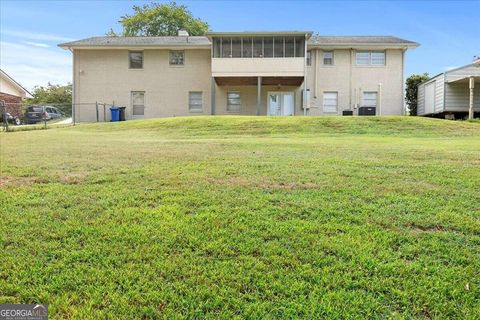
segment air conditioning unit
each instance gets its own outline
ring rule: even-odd
[[[358,115],[361,116],[375,116],[376,114],[376,107],[371,107],[363,106],[359,108]]]

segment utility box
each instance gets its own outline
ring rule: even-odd
[[[367,107],[363,106],[365,107],[360,107],[358,112],[359,116],[375,116],[376,114],[376,107]]]

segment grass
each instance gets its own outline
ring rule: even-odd
[[[214,319],[325,318],[347,319],[370,318],[448,318],[479,319],[480,311],[480,123],[447,121],[409,117],[332,117],[316,118],[196,117],[79,125],[74,127],[1,134],[0,303],[48,303],[51,319],[203,318]]]

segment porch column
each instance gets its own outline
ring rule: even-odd
[[[474,101],[474,86],[475,80],[473,76],[472,75],[469,79],[470,98],[469,109],[469,119],[472,120],[474,115],[473,107]]]
[[[258,76],[257,81],[257,105],[256,114],[258,117],[261,113],[261,95],[262,77],[260,76]]]
[[[216,100],[216,84],[215,79],[213,76],[211,79],[211,115],[215,115],[215,110],[216,104],[215,106]]]

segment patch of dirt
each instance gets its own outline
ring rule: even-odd
[[[20,187],[25,186],[29,186],[37,182],[37,178],[35,177],[22,177],[4,176],[0,176],[0,188],[6,187],[9,186]]]
[[[84,174],[76,173],[64,173],[60,178],[60,182],[64,184],[78,184],[85,180],[85,176]]]
[[[425,226],[415,225],[409,225],[410,231],[413,235],[417,235],[425,233],[436,233],[449,231],[445,227],[438,225],[429,225]]]

